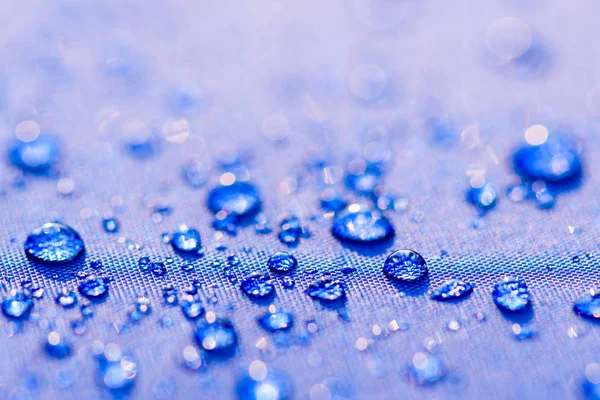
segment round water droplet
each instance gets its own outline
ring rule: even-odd
[[[258,273],[253,273],[244,278],[241,284],[241,288],[243,292],[247,295],[251,297],[258,298],[263,298],[268,296],[272,294],[274,290],[274,286],[268,276],[264,274]]]
[[[504,311],[513,312],[524,310],[530,305],[530,295],[529,290],[525,282],[521,279],[517,278],[505,277],[502,281],[497,283],[494,288],[492,294],[493,299],[498,308]]]
[[[150,264],[149,268],[152,273],[156,276],[163,276],[167,274],[167,269],[164,263],[162,262],[155,262]]]
[[[72,351],[72,345],[63,337],[56,331],[51,331],[43,344],[45,352],[51,357],[59,359],[65,358],[71,355]]]
[[[329,277],[325,277],[315,281],[310,284],[306,290],[306,293],[311,297],[315,299],[326,301],[334,301],[342,299],[345,297],[345,291],[344,286],[340,280]]]
[[[285,252],[277,252],[270,257],[268,261],[268,265],[270,270],[274,272],[283,274],[288,273],[294,269],[295,269],[297,265],[297,261],[295,257],[289,253]]]
[[[384,240],[390,238],[394,235],[394,229],[390,221],[377,210],[374,210],[365,205],[351,204],[336,216],[332,226],[332,232],[335,237],[341,240],[356,242],[372,242]]]
[[[195,340],[199,347],[211,353],[219,355],[224,355],[232,353],[235,349],[237,345],[237,334],[233,326],[229,320],[225,319],[217,319],[212,322],[204,321],[196,330],[194,334]]]
[[[208,173],[202,162],[198,160],[192,159],[185,162],[182,167],[181,173],[184,180],[190,187],[196,189],[204,186],[208,179]]]
[[[55,300],[57,304],[61,305],[64,308],[70,308],[74,307],[77,303],[77,297],[75,292],[71,291],[64,291],[60,293],[59,294]]]
[[[120,226],[119,222],[116,218],[112,217],[106,217],[108,218],[103,218],[102,223],[105,232],[110,233],[114,233],[118,232]]]
[[[440,381],[445,375],[445,368],[441,360],[437,357],[433,355],[424,353],[416,353],[413,357],[412,361],[408,364],[407,369],[408,377],[412,383],[422,386],[426,386],[434,384]]]
[[[22,292],[18,292],[3,300],[2,305],[2,310],[5,316],[11,319],[18,320],[24,319],[28,317],[33,307],[33,302]]]
[[[266,330],[270,332],[282,331],[289,330],[293,325],[294,319],[292,314],[288,312],[276,312],[274,313],[267,313],[259,318],[258,321],[261,327]]]
[[[34,259],[45,262],[62,262],[71,260],[84,251],[84,243],[78,232],[68,226],[55,222],[45,224],[31,232],[25,241],[24,248],[26,255]]]
[[[422,278],[428,273],[426,260],[418,253],[412,250],[396,250],[389,255],[384,264],[383,271],[389,277],[396,280],[412,282]]]
[[[196,300],[189,300],[191,301],[186,301],[182,303],[181,308],[184,315],[189,319],[193,320],[198,318],[204,315],[205,310],[200,301]]]
[[[106,296],[108,292],[109,287],[106,279],[90,276],[83,281],[79,284],[78,289],[81,294],[86,297],[90,299],[100,299]]]
[[[576,301],[572,309],[579,315],[586,318],[595,319],[595,320],[600,319],[600,293],[593,292],[593,293],[585,296]]]
[[[257,188],[250,183],[237,181],[228,186],[222,185],[211,190],[208,196],[208,206],[211,211],[216,214],[222,212],[239,218],[250,217],[259,212],[261,208],[261,200]]]
[[[473,291],[473,287],[470,283],[457,279],[453,279],[448,281],[444,284],[434,290],[431,296],[431,298],[435,300],[440,301],[452,300],[462,298],[467,296]]]
[[[293,388],[291,382],[287,376],[275,370],[266,368],[266,366],[257,372],[250,368],[249,374],[245,375],[238,379],[236,386],[236,391],[238,399],[251,400],[288,400],[293,398]]]
[[[350,163],[349,170],[345,179],[345,184],[347,188],[359,194],[367,196],[372,194],[381,183],[381,170],[376,164],[367,164],[362,160],[355,160]]]
[[[132,389],[138,372],[138,365],[132,358],[120,356],[117,358],[111,356],[110,358],[103,356],[99,361],[99,379],[103,386],[112,392],[119,393],[123,393]]]
[[[467,192],[467,201],[471,204],[478,208],[483,210],[492,208],[495,206],[497,198],[497,191],[491,183],[486,183],[480,187],[474,187],[470,188]]]
[[[60,143],[54,136],[42,135],[29,142],[17,140],[10,146],[8,155],[10,163],[25,172],[36,174],[43,174],[47,173],[59,163],[60,159]]]
[[[177,231],[172,235],[170,243],[175,250],[187,253],[196,252],[201,249],[201,240],[199,232],[195,229],[191,229],[186,226],[181,226],[178,231]]]
[[[552,182],[557,182],[580,176],[582,172],[582,165],[579,146],[574,140],[568,137],[556,135],[551,135],[548,139],[541,144],[525,146],[517,151],[514,156],[514,165],[517,172],[522,175],[532,180],[540,180]]]

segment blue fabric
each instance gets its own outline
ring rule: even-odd
[[[582,397],[586,366],[600,359],[598,326],[572,312],[574,302],[600,283],[598,271],[597,132],[600,109],[597,3],[590,1],[471,2],[355,0],[347,1],[112,1],[5,1],[0,10],[1,137],[7,151],[1,168],[0,261],[3,299],[28,279],[45,290],[24,322],[0,318],[0,399],[119,398],[102,384],[94,348],[113,342],[137,360],[137,374],[128,398],[234,398],[237,382],[255,359],[289,378],[296,399],[492,398],[527,399]],[[542,209],[533,201],[514,202],[504,193],[516,183],[512,164],[514,151],[525,143],[526,128],[536,124],[567,133],[582,143],[583,179]],[[320,208],[322,190],[331,185],[345,195],[343,176],[358,156],[385,164],[356,190],[371,192],[378,182],[396,197],[397,210],[385,212],[397,234],[384,244],[345,245],[331,235],[332,217]],[[175,305],[196,282],[204,310],[231,321],[239,338],[236,354],[227,360],[209,360],[194,372],[180,365],[185,346],[194,346],[194,323]],[[251,222],[233,232],[230,220],[216,223],[206,203],[208,190],[217,185],[226,170],[257,184],[270,233],[258,233]],[[23,245],[29,232],[55,219],[75,228],[86,244],[85,256],[70,263],[50,266],[26,258]],[[21,122],[34,120],[43,134],[53,133],[61,143],[59,168],[43,175],[24,173],[10,164],[7,152],[15,136],[26,139],[36,128]],[[263,300],[251,299],[240,290],[241,278],[252,272],[269,272],[267,261],[277,251],[290,251],[299,261],[290,281],[272,273],[276,296]],[[410,286],[384,276],[383,263],[393,249],[415,249],[427,260],[429,274]],[[531,293],[532,309],[516,315],[499,312],[491,296],[494,285],[507,275],[524,279]],[[410,381],[406,367],[416,353],[433,353],[445,364],[446,378],[426,388]],[[321,304],[304,293],[310,283],[327,272],[344,283],[346,298],[341,304]],[[497,190],[497,204],[484,215],[465,199],[469,179],[483,172]],[[204,256],[199,258],[175,252],[162,235],[176,231],[181,223],[200,232]],[[454,277],[475,285],[471,295],[458,303],[430,300],[429,292]],[[111,279],[106,300],[88,307],[77,287],[90,272]],[[271,306],[294,315],[294,326],[284,336],[267,332],[257,321]],[[280,243],[278,220],[292,211],[308,230],[292,248]],[[53,329],[72,342],[72,355],[54,360],[42,345]],[[144,256],[167,267],[166,275],[143,272],[137,261]],[[77,292],[78,306],[65,309],[53,301],[64,290]],[[118,233],[106,232],[102,220],[108,212],[119,220]],[[137,297],[147,295],[151,309],[136,309]],[[533,329],[533,337],[518,341],[520,329]],[[181,171],[191,157],[197,160],[190,173]]]

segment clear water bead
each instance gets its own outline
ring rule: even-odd
[[[194,334],[194,338],[199,347],[210,353],[218,355],[226,355],[231,353],[235,350],[238,341],[236,332],[231,322],[226,319],[217,319],[211,322],[205,320],[199,325]]]
[[[428,271],[427,264],[424,258],[418,253],[412,250],[396,250],[389,255],[384,264],[383,271],[389,277],[396,280],[412,282],[420,279],[426,275]]]
[[[182,225],[172,236],[170,242],[173,248],[178,251],[187,253],[198,252],[201,247],[201,242],[200,233],[195,229],[191,229],[184,225]]]
[[[391,223],[379,210],[375,210],[367,205],[361,204],[351,204],[338,214],[335,218],[332,227],[332,234],[340,240],[345,241],[366,243],[380,241],[390,238],[394,235],[394,229]]]
[[[289,400],[293,398],[293,387],[289,378],[285,375],[275,370],[268,369],[265,364],[259,361],[252,362],[248,372],[238,379],[236,386],[237,399],[250,400]]]
[[[432,300],[443,301],[458,299],[468,296],[473,290],[473,285],[467,282],[457,279],[453,279],[448,281],[439,287],[434,290],[431,296]]]
[[[1,305],[4,315],[9,318],[15,320],[19,320],[26,319],[29,315],[33,307],[33,303],[31,299],[26,296],[23,292],[18,292],[11,294],[11,296],[3,300]]]
[[[57,332],[53,331],[48,334],[46,339],[43,344],[46,354],[54,358],[60,359],[68,357],[72,354],[72,344],[68,341]]]
[[[270,257],[268,261],[268,266],[271,271],[278,273],[286,274],[295,269],[298,263],[295,257],[289,253],[285,252],[277,252]]]
[[[24,249],[27,256],[39,261],[48,262],[65,262],[73,259],[83,252],[85,248],[84,243],[79,233],[69,226],[56,222],[45,223],[45,224],[31,232],[27,238],[24,245]]]
[[[293,325],[294,319],[292,314],[288,312],[276,312],[274,313],[267,313],[260,317],[258,320],[259,325],[264,329],[270,332],[282,331],[289,330]]]
[[[81,294],[87,298],[92,300],[104,298],[108,293],[109,286],[107,280],[108,279],[90,276],[83,281],[79,284],[78,289]]]
[[[557,135],[550,135],[544,142],[538,145],[530,145],[523,147],[516,152],[513,159],[515,168],[518,173],[532,180],[541,180],[551,182],[557,182],[566,180],[580,176],[582,172],[582,163],[580,153],[580,147],[578,143],[570,137]]]
[[[268,296],[272,294],[274,290],[274,286],[271,281],[271,280],[267,275],[259,273],[253,273],[244,278],[241,284],[241,288],[243,292],[247,295],[251,297],[258,298],[263,298]]]
[[[260,211],[261,205],[261,200],[257,188],[253,185],[249,183],[236,181],[230,185],[221,185],[211,190],[208,196],[208,208],[215,214],[222,212],[237,217],[241,218],[253,216]]]
[[[117,233],[119,229],[120,225],[118,220],[114,217],[105,217],[107,218],[103,218],[102,223],[103,228],[106,233]]]
[[[340,280],[329,277],[325,277],[315,281],[310,284],[306,290],[307,294],[314,299],[325,301],[334,301],[342,299],[346,296],[344,286]]]
[[[497,307],[504,311],[515,312],[526,309],[530,304],[530,295],[529,290],[524,280],[518,278],[505,277],[502,281],[497,283],[494,288],[492,294],[493,300]]]
[[[588,318],[595,320],[600,319],[600,293],[593,291],[591,293],[583,297],[576,301],[573,307],[574,312],[583,317]]]
[[[55,300],[57,304],[58,304],[64,308],[70,308],[74,307],[77,303],[77,296],[75,292],[71,291],[67,291],[65,290],[58,294],[58,295]]]
[[[16,140],[9,148],[8,157],[11,164],[25,172],[36,174],[46,174],[56,167],[60,161],[60,143],[54,136],[42,135],[31,141],[27,141]]]
[[[193,300],[187,300],[182,303],[181,309],[186,318],[193,320],[197,319],[205,314],[205,310],[202,304],[199,300],[191,299]]]
[[[474,206],[482,210],[488,210],[494,207],[496,203],[498,195],[497,191],[494,186],[490,183],[486,183],[479,187],[471,187],[467,192],[466,197],[468,202]]]
[[[410,381],[420,386],[428,386],[436,383],[443,379],[446,373],[445,368],[441,360],[437,357],[431,354],[423,353],[416,353],[407,367],[407,373]]]

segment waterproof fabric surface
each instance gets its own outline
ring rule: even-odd
[[[237,379],[255,359],[288,374],[296,399],[497,398],[581,398],[586,366],[600,360],[600,328],[572,312],[573,302],[598,285],[598,118],[600,114],[597,3],[593,1],[406,1],[171,1],[7,1],[0,10],[2,143],[8,147],[20,123],[29,120],[61,139],[60,171],[52,176],[23,175],[7,161],[1,166],[0,260],[4,299],[26,279],[45,289],[28,319],[17,323],[0,317],[0,398],[234,398]],[[393,240],[377,246],[345,246],[330,234],[332,219],[319,207],[320,193],[326,186],[343,187],[342,176],[352,158],[367,156],[383,146],[386,161],[383,186],[408,200],[407,209],[387,212],[397,232]],[[534,123],[565,131],[582,142],[584,169],[582,183],[557,197],[554,209],[540,209],[534,201],[512,202],[504,192],[514,181],[511,154],[524,143],[524,131]],[[241,153],[251,181],[258,186],[272,233],[259,235],[252,225],[238,229],[236,236],[214,230],[205,197],[224,171],[221,165],[235,153]],[[193,327],[178,307],[165,305],[162,288],[171,283],[180,295],[197,279],[204,308],[233,322],[240,337],[237,353],[228,360],[209,360],[195,372],[180,366],[185,346],[194,346]],[[85,256],[73,262],[51,267],[28,260],[22,248],[28,233],[42,224],[57,219],[78,230],[86,244]],[[292,251],[299,263],[291,290],[275,277],[275,298],[254,302],[241,292],[239,280],[249,272],[267,272],[267,258],[276,251]],[[115,343],[135,357],[139,369],[130,393],[110,393],[99,377],[92,350],[98,343]],[[70,324],[81,319],[81,305],[65,310],[53,301],[63,288],[75,290],[85,274],[91,272],[111,278],[108,298],[92,307],[94,314],[77,333]],[[428,261],[429,275],[410,287],[393,282],[382,273],[384,259],[395,248],[415,249]],[[517,316],[504,315],[493,305],[492,285],[508,275],[523,277],[531,291],[533,310]],[[417,352],[434,353],[446,364],[446,378],[427,388],[407,379],[406,366]],[[304,294],[309,283],[327,272],[344,281],[348,299],[341,305],[325,307]],[[483,171],[499,192],[498,205],[483,216],[464,199],[469,177]],[[161,236],[183,223],[200,231],[205,257],[190,260],[174,252]],[[475,284],[473,295],[456,304],[431,301],[429,291],[452,277]],[[285,338],[275,338],[256,323],[272,304],[295,315],[295,325]],[[292,249],[278,241],[278,217],[291,210],[311,232]],[[59,361],[48,357],[41,347],[50,330],[59,331],[73,343],[73,355]],[[181,178],[181,168],[189,158],[199,159],[208,170],[208,184],[194,189]],[[132,325],[129,315],[139,294],[149,297],[153,313]],[[164,277],[141,272],[137,262],[142,255],[167,264]],[[121,222],[118,233],[105,233],[100,219],[109,211]],[[530,326],[534,337],[517,341],[513,329]],[[130,144],[148,143],[148,131],[155,135],[145,152]],[[238,256],[239,262],[224,271],[229,256]],[[195,268],[189,273],[180,267],[189,261]],[[98,271],[89,266],[97,259],[103,264]],[[166,204],[171,212],[155,211]]]

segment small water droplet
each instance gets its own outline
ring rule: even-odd
[[[117,233],[119,229],[120,225],[119,221],[114,217],[105,217],[107,218],[103,218],[102,223],[103,228],[106,233]]]
[[[434,290],[431,296],[432,299],[439,301],[443,301],[457,299],[462,298],[469,295],[472,291],[473,287],[470,283],[457,279],[453,279],[448,281],[444,284]]]
[[[193,320],[197,319],[205,314],[205,310],[200,301],[194,299],[190,299],[182,302],[181,308],[183,313],[188,319]]]
[[[338,214],[335,217],[332,227],[332,232],[334,236],[340,240],[359,242],[370,242],[381,241],[389,238],[394,235],[394,229],[389,220],[378,211],[364,204],[351,204]]]
[[[59,142],[54,136],[46,135],[41,135],[31,141],[25,141],[17,140],[9,147],[8,156],[10,163],[17,168],[25,172],[36,174],[47,174],[59,164],[60,160],[61,147]]]
[[[526,324],[518,324],[516,323],[512,325],[512,331],[514,335],[515,339],[520,341],[530,339],[534,337],[535,336],[535,332],[531,326],[532,325]]]
[[[245,374],[239,378],[236,384],[236,394],[239,399],[250,400],[264,400],[269,399],[288,400],[293,397],[293,387],[288,377],[276,370],[268,368],[265,364],[260,361],[253,361],[250,366],[248,374]]]
[[[91,260],[89,264],[90,268],[97,270],[102,268],[102,262],[99,260],[93,260],[92,262]]]
[[[407,369],[408,376],[410,381],[420,386],[427,386],[432,385],[440,381],[446,374],[445,368],[441,360],[437,357],[433,355],[425,353],[416,353],[413,357],[412,361],[408,364]]]
[[[26,255],[39,261],[48,262],[62,262],[72,260],[84,251],[84,243],[78,232],[70,227],[60,223],[53,222],[45,224],[31,232],[24,245]]]
[[[574,312],[583,317],[588,318],[595,320],[600,319],[600,294],[594,291],[590,291],[592,292],[576,301],[573,307]]]
[[[191,229],[184,225],[181,225],[177,231],[172,234],[170,243],[175,250],[186,253],[197,252],[201,249],[201,240],[199,232],[195,229]]]
[[[383,271],[389,277],[396,280],[412,282],[413,281],[418,280],[425,276],[428,272],[427,264],[424,258],[418,253],[412,250],[396,250],[389,255],[384,264]]]
[[[204,321],[199,325],[194,334],[194,338],[199,347],[210,353],[218,355],[227,355],[233,352],[237,346],[237,334],[233,326],[229,320],[225,319],[216,319],[212,322]]]
[[[3,300],[1,307],[3,312],[5,316],[11,319],[18,320],[26,319],[29,315],[33,307],[33,303],[23,292],[19,292],[13,291],[9,297]]]
[[[185,263],[181,265],[181,270],[185,272],[190,272],[194,271],[194,266],[192,264],[188,263]]]
[[[59,293],[55,300],[57,304],[61,305],[64,308],[70,308],[74,307],[77,303],[77,296],[75,292],[66,290],[64,290],[60,293]]]
[[[71,355],[72,351],[72,346],[69,341],[68,341],[57,332],[53,331],[48,334],[47,338],[43,343],[46,354],[54,358],[60,359],[65,358]]]
[[[162,262],[154,262],[150,264],[149,268],[152,273],[156,276],[163,276],[167,274],[167,269],[164,263]]]
[[[207,202],[210,210],[215,214],[220,212],[224,212],[229,215],[239,218],[243,218],[252,217],[259,212],[262,205],[258,190],[254,185],[246,182],[235,181],[228,186],[224,185],[218,186],[210,191]]]
[[[530,295],[529,290],[524,280],[518,278],[506,277],[501,281],[497,283],[494,288],[492,294],[493,299],[498,308],[504,311],[513,312],[524,310],[530,305]]]
[[[487,210],[492,208],[495,206],[497,199],[497,192],[494,186],[490,183],[484,183],[483,185],[476,187],[471,187],[467,192],[466,198],[469,203],[482,210]]]
[[[97,356],[99,380],[104,387],[114,393],[124,393],[132,389],[139,369],[136,361],[131,357],[123,355],[119,347],[113,343],[109,343],[104,348],[104,352]]]
[[[291,215],[286,217],[281,220],[280,225],[280,231],[278,234],[278,238],[280,242],[289,246],[293,246],[298,244],[303,234],[303,228],[300,219],[295,216]]]
[[[134,309],[129,315],[131,322],[136,323],[148,316],[152,313],[152,309],[150,304],[150,300],[144,296],[142,296],[137,299],[135,303]]]
[[[370,195],[375,191],[376,187],[380,185],[382,172],[379,166],[375,164],[366,162],[360,159],[357,159],[350,162],[348,168],[348,172],[345,178],[345,184],[347,188],[361,195]]]
[[[266,313],[257,320],[262,328],[270,332],[283,331],[289,330],[293,326],[294,320],[293,315],[288,312],[281,312],[270,313]]]
[[[184,180],[191,188],[197,189],[203,187],[206,183],[208,179],[208,172],[206,168],[202,162],[198,160],[192,159],[187,161],[183,164],[181,172]]]
[[[294,287],[295,286],[295,282],[292,278],[288,276],[284,276],[281,281],[283,286],[287,289],[290,289]]]
[[[243,292],[247,295],[251,297],[258,298],[264,298],[272,294],[274,290],[274,286],[268,276],[264,274],[258,273],[253,273],[244,278],[241,284],[241,288]]]
[[[345,291],[343,283],[340,280],[329,277],[324,277],[311,283],[306,290],[307,294],[314,299],[326,301],[334,301],[342,299],[346,296]]]
[[[109,286],[107,280],[108,279],[90,276],[83,281],[79,284],[78,289],[81,294],[86,297],[92,300],[104,298],[108,293]]]
[[[268,261],[268,265],[270,270],[274,272],[279,273],[286,274],[295,269],[298,263],[295,257],[289,253],[285,252],[277,252],[270,257]]]

